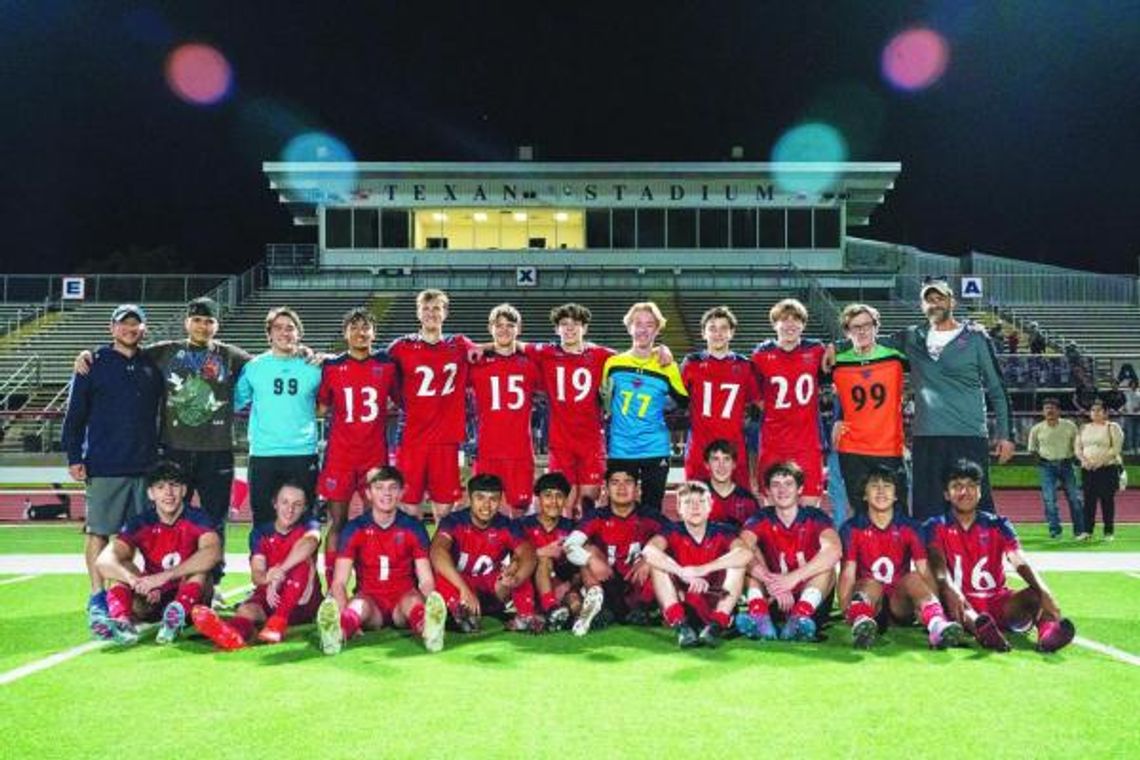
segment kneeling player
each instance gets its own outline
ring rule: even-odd
[[[461,632],[471,632],[479,630],[484,609],[504,613],[507,600],[512,600],[517,614],[506,626],[507,630],[541,632],[544,627],[543,618],[535,614],[533,575],[537,564],[534,547],[523,535],[518,525],[499,513],[503,497],[503,482],[495,474],[474,475],[468,482],[470,508],[450,514],[441,521],[432,541],[430,555],[439,591]]]
[[[732,613],[742,592],[745,570],[753,555],[730,525],[708,522],[711,506],[709,492],[703,483],[687,482],[678,489],[678,507],[682,522],[667,525],[647,543],[643,553],[646,562],[650,565],[652,584],[666,623],[676,630],[681,648],[703,645],[714,647],[719,645],[721,632],[730,626]],[[690,611],[704,624],[698,636],[689,622]]]
[[[257,638],[266,643],[278,643],[282,641],[290,624],[297,625],[313,622],[320,599],[320,587],[316,571],[315,556],[321,539],[319,522],[305,517],[307,501],[303,483],[286,480],[278,487],[273,504],[276,517],[273,523],[257,526],[250,534],[250,568],[255,589],[252,595],[239,606],[234,617],[224,621],[208,605],[195,605],[191,615],[195,627],[221,649],[232,650],[245,646],[253,637],[256,624],[264,624]]]
[[[221,543],[215,521],[205,512],[185,505],[186,481],[181,469],[172,462],[159,462],[148,475],[147,493],[154,506],[130,520],[97,558],[98,571],[111,583],[107,593],[107,613],[93,616],[92,629],[97,636],[125,644],[135,643],[138,638],[135,622],[162,620],[155,643],[168,644],[176,639],[195,604],[212,596],[211,572],[222,559]],[[135,563],[135,553],[142,554],[144,567],[141,573]]]
[[[439,652],[443,647],[446,610],[443,600],[436,591],[428,555],[429,539],[421,522],[399,510],[404,484],[402,473],[394,467],[382,466],[369,471],[366,476],[369,510],[347,523],[340,535],[335,569],[329,593],[318,609],[317,621],[322,651],[330,655],[339,653],[345,642],[363,629],[376,630],[386,625],[410,629],[421,638],[428,652]],[[356,577],[355,595],[349,600],[346,589],[350,573]]]
[[[578,566],[569,557],[575,550],[564,548],[563,543],[574,530],[574,523],[563,515],[572,487],[566,476],[558,472],[547,472],[535,482],[534,491],[538,500],[537,513],[524,519],[521,525],[524,537],[536,548],[537,565],[535,575],[535,584],[541,611],[546,617],[547,630],[564,630],[572,618],[584,616],[592,619],[602,605],[602,589],[595,586],[584,602],[581,592],[581,580]]]
[[[740,536],[756,556],[751,567],[748,594],[748,612],[737,615],[737,629],[750,638],[774,639],[777,635],[769,610],[769,598],[776,601],[778,614],[786,618],[778,637],[785,640],[811,641],[815,639],[817,630],[827,620],[835,581],[835,566],[841,555],[840,541],[829,517],[818,508],[800,505],[804,481],[804,471],[794,462],[782,462],[772,466],[763,474],[767,492],[772,504],[747,521]]]
[[[947,472],[944,479],[945,496],[951,507],[943,515],[931,518],[924,525],[931,566],[944,605],[950,616],[964,625],[985,648],[1003,652],[1011,648],[1002,630],[1023,633],[1037,625],[1037,651],[1053,652],[1069,644],[1076,633],[1072,622],[1062,616],[1058,605],[1042,579],[1025,559],[1013,528],[1007,519],[978,509],[983,472],[977,463],[960,458]],[[1007,560],[1029,587],[1016,592],[1007,587],[1003,564]]]
[[[870,648],[879,630],[890,621],[909,625],[917,615],[927,629],[930,646],[939,649],[958,645],[964,632],[959,623],[947,619],[934,591],[935,585],[927,564],[926,551],[917,523],[896,510],[896,485],[894,473],[886,468],[871,470],[860,489],[867,507],[845,523],[840,531],[844,559],[839,581],[839,604],[852,628],[854,645],[858,648]]]

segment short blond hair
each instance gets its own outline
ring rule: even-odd
[[[710,492],[706,484],[700,481],[686,481],[679,486],[677,490],[677,496],[678,500],[684,497],[692,495],[712,498]]]
[[[790,315],[796,318],[803,323],[806,324],[808,320],[808,311],[802,302],[794,298],[787,298],[780,301],[773,306],[769,313],[769,317],[770,323],[774,325],[786,316]]]
[[[880,326],[880,312],[874,307],[867,304],[859,303],[852,303],[845,307],[841,313],[840,318],[840,326],[846,331],[851,321],[860,314],[867,314],[872,320],[876,328]]]
[[[518,310],[509,303],[503,303],[494,307],[490,312],[488,318],[488,324],[493,325],[500,317],[504,318],[509,322],[516,325],[521,324],[521,316]]]
[[[657,305],[653,301],[637,302],[631,306],[623,318],[623,324],[628,328],[632,323],[636,313],[644,311],[652,314],[658,324],[658,329],[663,329],[668,322]]]
[[[425,303],[437,301],[441,301],[446,310],[449,306],[449,297],[444,291],[437,289],[425,289],[416,295],[416,302],[417,308]]]

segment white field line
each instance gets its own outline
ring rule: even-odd
[[[72,648],[26,664],[1,674],[0,675],[0,686],[6,685],[88,653],[113,645],[112,641],[91,641]],[[224,596],[229,597],[249,591],[254,587],[250,583],[236,588],[222,591]],[[156,623],[148,623],[138,626],[139,633],[144,633],[156,627]]]
[[[1121,650],[1103,643],[1080,636],[1076,636],[1073,640],[1073,643],[1084,648],[1106,655],[1121,662],[1134,666],[1140,666],[1140,657]]]
[[[19,576],[0,580],[0,586],[14,584],[32,580],[39,576],[35,575],[23,575]]]
[[[1140,579],[1140,573],[1133,572],[1129,572],[1125,574],[1133,578]]]

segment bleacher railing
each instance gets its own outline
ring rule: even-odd
[[[137,303],[186,301],[215,287],[229,276],[222,274],[83,274],[77,275],[44,274],[40,275],[0,275],[0,302],[59,303],[63,276],[79,276],[85,279],[85,301],[116,303],[132,302]]]

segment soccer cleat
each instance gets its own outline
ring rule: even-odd
[[[335,599],[330,596],[324,599],[317,609],[317,626],[320,638],[321,651],[327,655],[336,655],[343,649],[344,637],[340,622],[340,609]]]
[[[734,621],[737,632],[752,640],[775,640],[779,637],[770,615],[755,615],[745,612],[736,614]]]
[[[712,622],[704,626],[698,635],[699,644],[712,648],[720,647],[721,641],[721,637],[722,628],[718,623]]]
[[[701,643],[697,634],[687,623],[682,623],[674,627],[677,635],[678,646],[683,649],[698,647]]]
[[[549,612],[546,619],[546,629],[553,632],[566,630],[570,625],[570,621],[571,611],[565,606],[559,606]]]
[[[237,630],[222,620],[213,609],[204,605],[195,605],[191,611],[191,620],[196,629],[210,640],[219,648],[225,651],[232,651],[245,646],[245,641]]]
[[[998,652],[1007,652],[1011,651],[1011,646],[1000,630],[995,620],[989,614],[980,614],[975,623],[975,638],[983,648]]]
[[[447,607],[441,595],[434,591],[427,596],[425,603],[425,612],[423,632],[423,640],[425,648],[428,652],[436,653],[443,649],[447,615]]]
[[[604,601],[604,592],[600,586],[593,586],[588,588],[584,596],[582,606],[577,619],[573,624],[572,631],[575,636],[581,637],[586,635],[602,610]]]
[[[185,624],[186,620],[186,612],[179,602],[175,601],[166,605],[162,615],[161,623],[155,638],[155,643],[161,645],[168,645],[175,641]]]
[[[856,619],[852,625],[853,646],[858,649],[870,649],[873,645],[877,636],[878,630],[878,626],[874,619],[865,615],[861,615]]]
[[[96,606],[88,606],[87,611],[87,621],[88,627],[94,639],[105,641],[114,641],[114,636],[109,617],[105,609],[102,609]]]
[[[1103,538],[1104,542],[1112,542],[1116,539],[1115,538],[1114,534],[1105,534]]]
[[[535,634],[542,633],[545,628],[545,620],[539,615],[517,615],[504,625],[505,630],[516,632],[527,632]]]
[[[779,633],[779,639],[787,641],[811,641],[815,640],[816,626],[814,621],[810,616],[790,615]]]
[[[269,644],[273,644],[280,643],[285,637],[288,627],[288,620],[275,614],[269,617],[261,630],[258,634],[259,641]]]
[[[627,625],[642,626],[648,626],[650,623],[650,616],[648,610],[638,607],[628,611],[622,622]]]
[[[114,642],[119,645],[124,646],[128,646],[136,644],[139,639],[139,633],[137,627],[128,619],[108,618],[108,623]]]
[[[453,619],[459,632],[467,634],[479,632],[481,629],[481,623],[480,619],[472,614],[463,605],[459,605],[453,615]]]
[[[1082,532],[1075,535],[1075,540],[1079,542],[1087,542],[1091,537],[1088,532]]]
[[[962,626],[956,621],[944,621],[934,626],[928,633],[928,640],[931,648],[941,650],[953,647],[959,646],[964,638],[965,632]]]
[[[1069,619],[1063,618],[1058,621],[1046,621],[1040,625],[1036,647],[1037,651],[1043,653],[1052,653],[1068,645],[1075,636],[1075,627]]]

